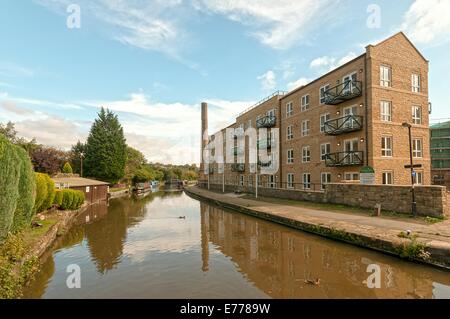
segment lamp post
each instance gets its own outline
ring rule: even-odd
[[[83,159],[85,155],[83,151],[82,153],[81,151],[80,156],[81,163],[80,168],[80,177],[83,177]]]
[[[410,151],[410,166],[411,174],[412,194],[412,213],[414,217],[416,216],[417,212],[417,208],[415,196],[415,191],[414,184],[415,186],[414,173],[413,157],[412,140],[411,129],[412,125],[406,122],[402,124],[403,127],[408,128],[409,145]]]

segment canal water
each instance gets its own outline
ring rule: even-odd
[[[80,216],[75,226],[58,240],[54,249],[48,252],[41,271],[23,294],[25,298],[450,298],[450,273],[430,267],[406,262],[396,258],[319,237],[241,214],[223,210],[195,200],[180,192],[154,193],[145,199],[115,199],[106,204],[92,206],[84,215]],[[367,288],[368,264],[380,266],[380,288]],[[67,281],[72,265],[79,265],[81,288],[68,289]],[[319,278],[320,285],[309,284],[304,280],[313,282]]]

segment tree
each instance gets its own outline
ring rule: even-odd
[[[136,171],[132,179],[133,184],[140,183],[144,183],[155,179],[154,173],[153,175],[152,172],[146,169],[140,169]]]
[[[86,146],[85,169],[85,175],[108,182],[115,185],[125,175],[126,153],[126,141],[124,137],[123,129],[118,119],[117,115],[110,111],[102,108],[90,131]]]
[[[35,139],[34,138],[30,141],[27,140],[23,138],[17,136],[17,132],[15,128],[15,124],[11,122],[9,122],[5,125],[4,125],[0,123],[0,134],[4,135],[8,141],[23,148],[24,149],[30,154],[37,148],[38,148],[38,144],[37,144]]]
[[[132,181],[133,177],[139,169],[140,170],[147,162],[145,156],[139,151],[131,147],[127,146],[127,159],[125,169],[124,183],[129,183]]]
[[[35,171],[38,172],[47,174],[51,176],[59,172],[61,167],[62,167],[63,163],[67,161],[69,156],[66,152],[50,147],[41,146],[32,152],[31,156],[32,162],[34,166]]]
[[[69,162],[66,162],[63,167],[63,173],[66,174],[73,174],[73,171],[71,166]]]
[[[70,153],[70,163],[72,163],[72,168],[74,173],[79,174],[81,174],[81,154],[86,154],[86,145],[84,144],[79,141],[74,145],[72,147]]]

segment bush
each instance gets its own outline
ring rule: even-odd
[[[133,184],[142,183],[144,183],[153,180],[155,176],[151,172],[146,169],[140,169],[136,171],[135,174],[132,179]]]
[[[6,139],[3,134],[0,134],[0,239],[5,238],[12,226],[14,218],[14,213],[16,209],[19,196],[19,185],[21,165],[17,165],[20,161],[17,148]]]
[[[45,178],[47,186],[47,194],[45,199],[42,205],[41,210],[42,211],[46,210],[52,207],[55,195],[55,184],[53,180],[47,175],[45,175]]]
[[[63,167],[63,173],[66,174],[73,174],[73,170],[71,166],[68,162],[66,162]]]
[[[54,201],[53,200],[54,205],[59,206],[57,207],[61,207],[63,199],[63,192],[60,190],[55,190],[55,194]]]
[[[40,210],[43,205],[43,204],[46,199],[48,191],[47,188],[46,175],[42,173],[35,173],[36,187],[36,196],[35,200],[34,211],[37,213],[42,211]]]
[[[83,192],[74,190],[66,189],[61,191],[62,195],[62,203],[60,207],[64,210],[76,210],[80,208],[83,204],[85,200],[85,195]]]
[[[69,189],[66,189],[62,190],[63,197],[61,207],[64,210],[70,210],[72,206],[74,199],[74,191]]]
[[[19,230],[31,224],[32,219],[34,215],[34,210],[33,210],[35,201],[36,187],[35,175],[32,166],[31,161],[26,151],[19,147],[16,147],[17,151],[20,161],[20,176],[18,190],[19,194],[19,198],[16,209],[14,215],[13,225],[12,229],[14,232]]]

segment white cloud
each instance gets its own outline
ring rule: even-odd
[[[330,71],[352,60],[357,57],[357,54],[351,51],[344,56],[339,59],[335,57],[325,56],[319,57],[311,61],[310,66],[310,68],[316,70],[320,73],[325,73]]]
[[[262,89],[265,91],[270,91],[276,88],[277,83],[276,81],[276,77],[275,73],[271,70],[268,71],[262,75],[257,77],[257,78],[261,83]]]
[[[331,0],[304,0],[300,1],[284,0],[260,0],[256,1],[242,0],[197,0],[193,3],[199,10],[203,10],[226,16],[230,20],[238,22],[253,29],[250,34],[266,45],[276,49],[287,49],[306,37],[314,26],[325,23],[324,18],[332,16],[328,14],[338,9],[339,1]]]
[[[183,3],[182,0],[154,0],[150,1],[138,0],[131,1],[115,0],[78,0],[77,3],[81,9],[81,28],[83,28],[84,20],[93,18],[109,27],[110,36],[119,42],[143,49],[163,52],[173,57],[178,58],[178,51],[185,41],[186,35],[182,28],[178,26],[178,21],[173,17],[180,17],[176,14]],[[71,0],[35,0],[35,2],[50,9],[65,15],[67,6],[74,2]]]
[[[0,65],[0,76],[5,77],[33,77],[35,74],[34,70],[31,69],[23,66],[12,63],[5,62],[1,62]],[[10,86],[9,84],[3,83],[2,82],[3,86]]]
[[[446,0],[415,0],[405,15],[401,27],[413,42],[425,44],[436,45],[450,41],[450,19],[448,18],[450,14],[450,1]]]
[[[294,89],[305,85],[309,83],[311,81],[308,78],[302,77],[297,80],[292,82],[289,82],[287,86],[289,90],[293,90]]]

